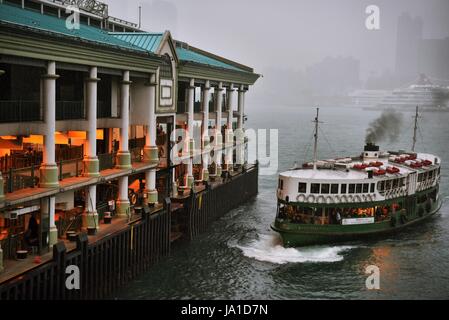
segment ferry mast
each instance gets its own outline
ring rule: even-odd
[[[413,153],[415,151],[415,147],[417,140],[417,130],[418,126],[419,108],[420,107],[416,106],[416,111],[415,115],[414,128],[413,138],[412,149]]]
[[[316,170],[317,168],[317,152],[318,136],[319,112],[319,108],[317,108],[316,115],[316,117],[314,121],[315,123],[314,143],[314,152],[313,169]]]

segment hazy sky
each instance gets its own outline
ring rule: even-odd
[[[148,31],[159,31],[170,30],[175,38],[253,67],[260,73],[271,67],[289,68],[300,70],[311,64],[319,61],[326,56],[352,56],[360,60],[362,76],[372,71],[381,71],[388,68],[394,69],[396,30],[397,17],[403,12],[408,12],[413,16],[420,15],[424,22],[424,37],[433,37],[440,38],[449,36],[449,0],[285,0],[228,0],[224,1],[208,0],[127,0],[106,0],[111,15],[136,22],[138,21],[138,6],[142,5],[142,28]],[[372,3],[380,7],[380,31],[368,31],[365,27],[365,8]]]

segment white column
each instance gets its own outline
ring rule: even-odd
[[[85,207],[85,212],[83,215],[83,229],[85,229],[90,228],[88,229],[94,228],[98,230],[99,228],[98,214],[96,210],[96,189],[97,191],[96,185],[93,185],[86,188]]]
[[[123,71],[123,79],[121,85],[121,115],[120,138],[120,148],[119,153],[129,153],[129,100],[130,84],[131,84],[130,80],[129,71]]]
[[[194,115],[194,95],[195,85],[193,77],[190,81],[188,89],[188,111],[187,118],[188,116],[187,131],[187,139],[189,146],[188,148],[190,157],[188,161],[187,168],[187,173],[185,178],[186,186],[188,187],[192,187],[194,182],[193,173],[193,161],[192,157],[194,152],[194,135],[193,131]]]
[[[0,172],[0,202],[4,200],[5,197],[4,192],[4,182],[1,171]],[[0,246],[0,272],[1,272],[3,268],[2,261],[3,263],[3,259],[1,245]],[[0,69],[0,78],[5,72],[5,71]]]
[[[130,154],[128,148],[129,140],[129,96],[130,84],[131,84],[129,71],[124,71],[121,86],[121,116],[120,139],[120,148],[117,154],[118,169],[128,169],[132,167]],[[119,177],[119,188],[117,204],[117,214],[120,216],[127,216],[129,213],[130,203],[128,197],[128,176]]]
[[[204,87],[203,92],[203,97],[202,101],[203,105],[203,112],[202,135],[202,158],[203,162],[202,167],[203,168],[202,173],[202,181],[208,181],[209,177],[208,164],[209,166],[209,155],[208,151],[210,150],[210,141],[208,133],[209,121],[209,110],[210,94],[209,96],[210,90],[210,82],[211,81],[207,80]]]
[[[239,113],[238,119],[238,123],[237,128],[242,129],[243,129],[244,111],[245,93],[244,87],[245,86],[241,85],[238,92],[238,115]]]
[[[238,146],[236,148],[237,153],[236,154],[236,164],[241,165],[245,164],[245,157],[244,152],[245,154],[244,135],[244,112],[245,92],[244,87],[245,86],[241,85],[238,92],[238,121],[236,133],[235,132],[236,138],[236,142]]]
[[[156,87],[157,83],[155,74],[151,74],[149,82],[145,85],[147,86],[146,91],[147,99],[148,117],[146,131],[146,142],[144,150],[144,161],[149,162],[158,161],[158,155],[156,141],[156,117],[155,113],[156,109]]]
[[[222,118],[223,88],[221,81],[218,86],[215,91],[216,91],[216,121],[215,142],[216,150],[215,155],[216,153],[215,159],[216,163],[215,165],[216,169],[213,175],[221,176],[222,170],[222,157],[223,137],[221,131],[222,122]]]
[[[226,149],[225,164],[225,170],[232,171],[233,153],[233,130],[232,126],[233,120],[233,113],[234,93],[235,93],[233,84],[230,84],[228,91],[227,120],[227,128],[225,138]]]
[[[147,198],[146,200],[148,204],[156,204],[158,201],[158,192],[156,188],[156,170],[154,169],[150,169],[152,170],[147,170],[145,173],[146,186]]]
[[[146,145],[144,149],[144,161],[149,162],[158,162],[158,151],[156,143],[156,134],[157,136],[156,127],[156,113],[155,115],[156,107],[156,74],[151,74],[149,83],[147,85],[148,114],[148,122],[146,134]],[[146,197],[146,204],[154,204],[158,202],[158,195],[156,187],[156,169],[150,169],[145,172],[146,190],[145,189]]]
[[[84,160],[84,175],[90,177],[99,177],[99,163],[97,155],[97,141],[96,137],[97,123],[97,84],[99,80],[97,76],[97,67],[91,67],[89,71],[89,78],[86,79],[86,108],[88,124],[86,147],[86,154]],[[86,188],[85,211],[83,215],[83,229],[92,228],[99,229],[98,215],[96,209],[96,185],[93,185]]]
[[[47,74],[42,76],[44,89],[42,91],[43,95],[42,99],[43,105],[43,112],[44,116],[43,119],[45,123],[44,128],[44,140],[43,161],[40,170],[40,187],[47,188],[57,187],[59,185],[58,176],[58,169],[55,160],[55,136],[56,106],[56,80],[59,76],[56,73],[56,63],[53,61],[49,61],[47,65]]]
[[[41,213],[44,217],[48,215],[49,221],[49,227],[50,227],[48,240],[50,248],[55,244],[57,243],[58,239],[58,232],[55,223],[55,198],[56,197],[52,196],[47,198],[43,198],[41,201]]]
[[[44,140],[43,161],[40,170],[40,187],[45,188],[54,188],[59,186],[58,175],[58,170],[55,159],[55,144],[56,100],[56,80],[59,76],[56,73],[56,65],[55,61],[49,61],[47,64],[47,74],[42,76],[43,80],[42,82],[43,87],[42,94],[43,112],[44,128]],[[49,216],[50,225],[49,236],[49,243],[50,247],[56,243],[58,238],[58,232],[55,223],[55,197],[50,197],[49,205],[47,205],[47,212]]]
[[[88,79],[86,79],[87,85],[86,84],[87,92],[87,100],[86,98],[87,106],[87,118],[88,122],[87,143],[87,154],[86,152],[87,159],[97,159],[97,144],[96,140],[97,120],[97,83],[99,80],[97,77],[97,67],[91,67],[90,70]]]
[[[116,207],[117,215],[120,217],[125,217],[129,215],[130,213],[130,202],[128,196],[128,176],[123,176],[125,177],[120,177],[118,180],[118,199],[116,202]]]

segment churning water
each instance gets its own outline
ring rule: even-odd
[[[180,244],[172,250],[172,255],[159,263],[147,273],[128,285],[115,296],[120,299],[299,299],[328,298],[350,299],[449,298],[449,185],[447,180],[449,175],[449,113],[424,113],[421,119],[417,151],[435,153],[442,158],[442,178],[440,192],[445,201],[439,214],[423,224],[382,239],[352,242],[335,245],[298,248],[282,248],[279,236],[268,227],[275,217],[277,175],[259,177],[259,196],[231,212],[212,224],[208,231],[189,243]],[[279,129],[279,172],[312,157],[311,140],[315,108],[276,108],[276,112],[253,109],[247,110],[250,117],[246,128]],[[321,108],[320,115],[321,124],[319,149],[320,159],[360,153],[364,144],[366,129],[372,121],[380,116],[381,111],[367,111],[350,108]],[[403,126],[398,141],[380,143],[382,149],[409,149],[411,144],[413,116],[412,112],[403,114]],[[365,286],[365,268],[370,265],[377,265],[381,271],[380,290],[367,290]]]

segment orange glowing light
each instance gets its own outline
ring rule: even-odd
[[[96,132],[96,139],[99,140],[103,140],[104,138],[104,131],[101,129],[97,129]]]
[[[43,135],[31,135],[28,137],[24,137],[23,140],[24,143],[37,144],[42,144],[44,143],[44,139]]]
[[[70,141],[72,146],[80,146],[84,145],[85,141],[85,139],[73,138],[71,138]]]
[[[64,134],[58,132],[56,133],[55,134],[55,144],[68,144],[69,140],[68,137]]]
[[[31,135],[28,137],[24,137],[23,139],[23,143],[38,144],[44,144],[44,136],[42,135]],[[68,144],[68,138],[66,135],[59,132],[55,132],[55,144]]]
[[[18,138],[15,136],[0,136],[1,139],[6,140],[15,140]]]
[[[86,139],[86,131],[68,131],[67,137],[68,136],[69,138]]]

